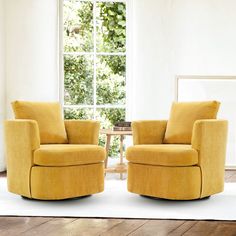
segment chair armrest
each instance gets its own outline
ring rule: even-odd
[[[164,138],[167,122],[166,120],[144,120],[142,121],[134,121],[132,122],[133,140],[134,145],[143,144],[158,144],[162,143]]]
[[[98,145],[99,132],[100,126],[100,122],[96,121],[88,120],[65,120],[65,126],[69,143],[72,144],[93,144]]]
[[[192,147],[198,151],[199,155],[199,165],[201,169],[202,179],[202,190],[201,197],[208,196],[213,192],[218,192],[223,190],[224,184],[224,173],[226,150],[227,136],[228,122],[225,120],[214,120],[199,120],[195,122],[193,128],[192,142]]]
[[[5,121],[4,125],[4,129],[6,150],[7,174],[8,186],[9,191],[20,194],[24,196],[31,197],[30,184],[30,172],[33,165],[33,152],[40,147],[40,139],[38,125],[36,121],[32,120],[15,120]]]

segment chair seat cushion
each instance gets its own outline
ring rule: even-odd
[[[53,145],[41,145],[39,149],[37,149],[34,153],[34,164],[42,166],[67,166],[87,164],[98,163],[104,161],[106,155],[105,153],[105,149],[97,145],[88,145],[60,144],[56,145],[52,144]]]
[[[151,165],[170,166],[189,166],[196,165],[198,162],[198,152],[189,145],[184,145],[164,144],[160,144],[158,145],[137,145],[130,147],[127,149],[126,156],[127,160],[133,163],[147,164]]]

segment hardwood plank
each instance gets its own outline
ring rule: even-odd
[[[157,235],[160,236],[164,236],[171,232],[178,227],[182,225],[185,221],[179,220],[149,220],[149,221],[139,228],[130,234],[128,235],[131,236],[144,236],[142,235],[149,236]]]
[[[9,227],[11,227],[15,224],[11,222],[15,222],[15,218],[18,218],[16,217],[0,217],[0,234],[1,236],[1,232],[2,232]]]
[[[226,182],[231,182],[229,183],[236,182],[236,173],[230,176],[226,179]]]
[[[181,225],[168,234],[168,235],[173,236],[177,236],[182,235],[189,230],[196,224],[197,224],[197,221],[193,221],[187,220],[189,221],[186,221]]]
[[[36,226],[38,226],[50,220],[51,219],[40,217],[1,217],[0,220],[0,235],[3,236],[16,235],[26,231]]]
[[[229,182],[230,178],[234,175],[236,174],[236,170],[226,170],[225,173],[225,182]]]
[[[0,217],[0,230],[4,225],[9,223],[9,218],[11,217]]]
[[[236,234],[236,223],[218,223],[216,228],[215,229],[212,233],[212,235],[217,236],[235,236]]]
[[[45,235],[45,236],[49,235],[49,233],[56,230],[63,225],[64,226],[65,226],[70,223],[76,220],[75,218],[48,218],[50,219],[46,222],[42,224],[32,228],[18,235],[29,236],[41,236]]]
[[[213,233],[218,224],[220,224],[220,222],[216,221],[198,221],[197,224],[196,224],[183,234],[185,236],[203,236],[214,235],[211,233]]]
[[[59,226],[56,230],[52,231],[49,234],[47,231],[47,236],[59,236],[57,235],[64,236],[68,236],[68,231],[70,236],[88,236],[99,235],[104,232],[105,232],[114,226],[122,222],[124,220],[120,219],[86,219],[82,218],[74,221],[68,224]]]
[[[122,236],[127,235],[131,233],[136,230],[143,225],[149,221],[147,220],[133,220],[127,219],[129,220],[124,220],[120,223],[112,227],[112,228],[101,234],[101,236],[111,236],[109,235]]]

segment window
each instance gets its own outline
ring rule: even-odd
[[[101,121],[102,128],[111,128],[118,121],[125,120],[126,92],[125,94],[126,76],[126,1],[76,0],[63,0],[63,46],[64,72],[63,97],[64,102],[63,106],[65,119],[96,119]],[[113,154],[117,153],[118,140],[114,140],[112,146]],[[104,139],[100,139],[100,143],[104,143]]]

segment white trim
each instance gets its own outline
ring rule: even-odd
[[[124,109],[127,107],[124,105],[118,105],[107,104],[103,105],[96,105],[96,108],[109,108],[114,109],[119,108]],[[64,108],[80,109],[83,108],[92,108],[90,109],[94,108],[94,105],[64,105]]]
[[[96,51],[97,53],[96,41],[97,37],[96,20],[96,11],[97,5],[96,0],[94,0],[93,3],[93,116],[94,120],[96,116],[97,96],[96,92],[97,84],[97,64],[97,58]]]
[[[102,55],[101,56],[105,55],[105,56],[109,55],[107,56],[126,56],[126,52],[120,52],[114,53],[110,52],[112,53],[108,52],[96,52],[97,57],[98,56]],[[65,52],[62,54],[67,55],[80,55],[78,56],[83,55],[94,55],[94,52]]]
[[[124,3],[128,1],[126,0],[96,0],[96,2],[124,2]],[[94,0],[77,0],[75,1],[86,2],[94,2]],[[63,0],[66,1],[71,1],[69,0]]]
[[[191,79],[192,81],[192,79],[201,80],[199,79],[204,80],[214,79],[217,80],[235,80],[236,78],[236,76],[231,76],[233,75],[227,76],[222,76],[216,75],[218,76],[210,75],[212,76],[196,75],[176,75],[175,78],[175,101],[178,101],[178,90],[179,80],[182,79],[189,79],[187,80]]]
[[[225,166],[225,170],[236,170],[236,165],[228,165],[230,166]]]
[[[59,25],[59,34],[58,32],[59,38],[59,97],[60,103],[63,107],[64,105],[64,53],[63,55],[64,47],[63,43],[64,37],[64,33],[63,35],[64,30],[63,15],[63,1],[65,0],[58,0],[59,4],[58,3],[59,21],[58,19]]]
[[[133,87],[134,89],[133,72],[133,0],[127,0],[126,5],[126,120],[132,120],[132,107],[134,94]]]

